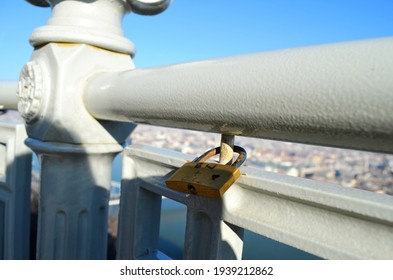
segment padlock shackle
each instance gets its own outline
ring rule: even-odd
[[[234,145],[234,152],[238,153],[238,155],[237,159],[233,162],[232,166],[236,167],[240,167],[245,161],[247,157],[247,154],[245,149],[239,146]],[[221,149],[221,147],[217,147],[212,149],[211,149],[206,152],[200,156],[194,159],[193,162],[204,162],[208,159],[220,153]]]

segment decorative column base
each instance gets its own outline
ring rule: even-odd
[[[111,166],[114,156],[123,149],[120,145],[72,145],[60,143],[48,143],[29,138],[25,143],[39,155],[41,173],[38,231],[37,259],[106,259],[107,245],[107,229],[109,192],[111,177]]]

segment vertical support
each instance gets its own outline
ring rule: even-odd
[[[30,195],[31,173],[31,167],[32,155],[30,150],[25,146],[24,141],[27,135],[23,124],[14,124],[0,123],[0,259],[29,259],[29,241],[30,219]]]
[[[195,200],[189,206],[187,212],[186,234],[185,238],[184,255],[184,259],[242,259],[243,241],[244,229],[230,224],[223,221],[221,216],[222,210],[222,198],[211,198],[190,196],[190,199]]]
[[[118,242],[119,246],[117,257],[119,259],[158,259],[158,250],[160,219],[161,207],[161,196],[145,189],[141,186],[142,182],[135,175],[133,161],[131,158],[123,157],[123,167],[122,184],[120,205]]]
[[[124,184],[125,190],[122,189],[122,203],[121,211],[119,214],[119,242],[120,246],[117,257],[119,259],[158,259],[158,248],[161,205],[161,196],[148,191],[138,185],[139,180],[135,180],[135,181]],[[132,198],[126,202],[126,198]],[[128,224],[128,230],[126,228]]]
[[[201,202],[205,206],[205,210],[189,207],[187,215],[186,239],[185,244],[185,258],[190,259],[241,259],[242,255],[244,229],[227,223],[221,220],[222,199],[198,198],[197,200]],[[233,159],[234,135],[221,134],[221,149],[219,161],[220,164],[231,164]]]
[[[106,259],[107,241],[109,188],[111,177],[111,164],[114,157],[121,149],[121,145],[76,146],[78,145],[46,143],[29,138],[26,142],[39,156],[41,168],[40,202],[39,209],[37,259]]]
[[[111,163],[116,153],[122,150],[121,145],[135,126],[129,123],[98,121],[86,109],[84,101],[86,83],[98,74],[131,70],[135,68],[131,57],[134,55],[134,45],[123,34],[121,23],[123,16],[131,11],[131,3],[123,0],[78,0],[74,1],[40,0],[28,0],[33,4],[44,6],[52,5],[52,14],[47,24],[34,30],[30,38],[30,43],[35,49],[30,61],[22,69],[18,86],[18,109],[25,120],[29,138],[26,143],[39,155],[41,167],[41,181],[38,232],[37,258],[42,259],[106,259],[106,252],[108,203],[111,172]],[[159,0],[142,5],[142,11],[164,11],[171,1]],[[134,6],[140,1],[132,1]]]
[[[230,135],[222,134],[221,137],[221,149],[219,161],[220,164],[231,164],[232,162],[233,156],[234,140],[235,136],[234,135]]]

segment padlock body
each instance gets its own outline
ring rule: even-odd
[[[232,166],[219,164],[208,162],[188,162],[175,172],[166,182],[167,187],[184,193],[188,193],[196,195],[212,197],[221,197],[225,192],[241,175],[239,168]]]

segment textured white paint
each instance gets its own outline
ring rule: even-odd
[[[220,208],[208,198],[200,197],[176,192],[167,188],[164,181],[172,169],[180,167],[189,157],[180,153],[141,145],[131,145],[125,150],[123,186],[129,187],[132,180],[148,191],[177,201],[196,211],[201,211],[214,217],[316,255],[330,259],[393,259],[393,197],[360,190],[344,188],[335,184],[316,181],[263,171],[251,168],[242,168],[243,175],[225,194]],[[129,247],[123,247],[122,244],[129,244],[133,240],[126,240],[131,236],[126,226],[138,228],[137,224],[131,225],[128,216],[122,216],[120,222],[124,230],[121,234],[120,247],[123,253],[129,252]],[[239,252],[238,238],[215,232],[218,236],[208,239],[221,238],[231,244],[235,253]],[[123,191],[120,206],[128,209],[132,207],[131,194]],[[203,233],[198,236],[185,236],[185,238],[198,238],[202,244],[207,238]],[[229,257],[222,254],[221,258]]]
[[[40,165],[40,195],[37,246],[37,259],[107,259],[107,231],[109,191],[111,178],[111,164],[114,157],[123,148],[119,145],[73,145],[62,143],[50,143],[28,138],[25,143],[38,154]]]
[[[48,22],[45,26],[35,29],[30,38],[30,43],[35,47],[43,45],[50,42],[64,42],[89,44],[106,49],[132,55],[135,53],[135,48],[132,42],[125,38],[121,26],[123,15],[130,11],[130,7],[125,0],[101,0],[91,1],[87,0],[75,1],[52,1],[53,5],[52,15]]]
[[[393,152],[393,115],[390,110],[393,106],[393,38],[386,38],[302,48],[285,50],[169,66],[152,69],[133,70],[124,72],[103,74],[92,80],[87,89],[85,100],[88,111],[98,119],[128,121],[230,134],[354,148],[387,152]]]
[[[26,136],[25,128],[23,124],[12,124],[0,122],[0,170],[0,200],[0,226],[0,242],[3,242],[0,246],[0,259],[29,259],[30,239],[29,235],[31,214],[30,209],[31,179],[31,171],[32,155],[31,151],[24,143]]]
[[[82,97],[87,81],[98,73],[130,69],[134,67],[132,60],[128,55],[113,52],[82,44],[62,44],[50,43],[35,51],[31,58],[31,62],[38,62],[46,70],[43,78],[47,81],[45,88],[41,91],[39,115],[33,123],[28,123],[27,130],[29,137],[47,142],[51,142],[75,144],[115,144],[122,143],[134,127],[132,123],[100,122],[93,118],[86,110]]]

